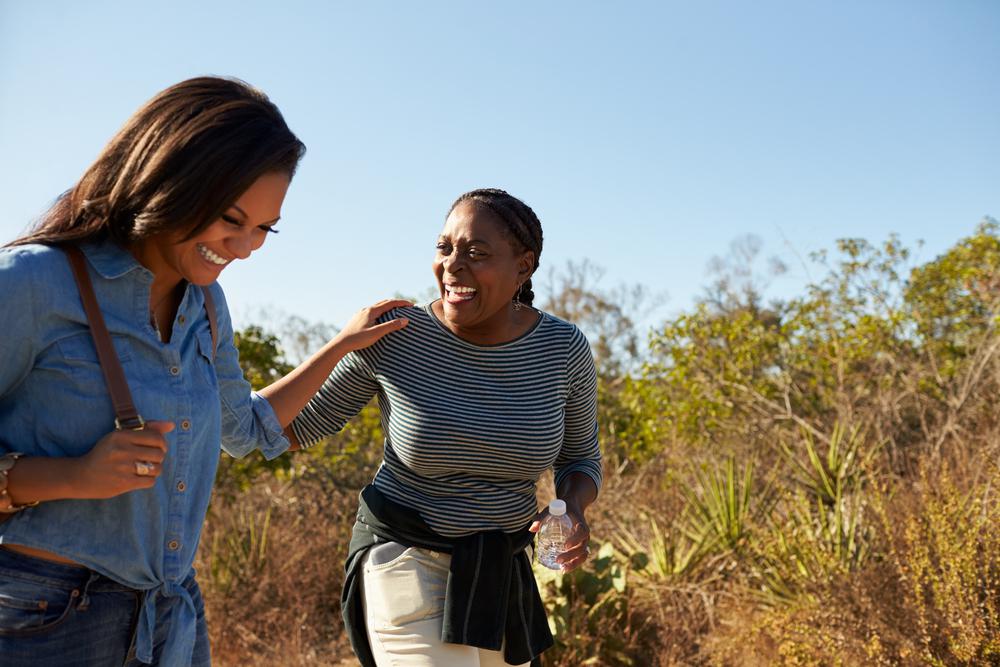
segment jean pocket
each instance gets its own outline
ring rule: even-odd
[[[441,562],[446,556],[412,547],[405,550],[395,558],[379,565],[366,564],[363,574],[363,586],[366,610],[366,619],[372,631],[385,631],[442,615],[449,568]]]
[[[366,566],[370,569],[384,569],[389,568],[405,559],[413,554],[416,549],[415,547],[406,547],[401,544],[393,542],[385,542],[371,547],[367,555]]]
[[[31,582],[26,582],[0,575],[0,636],[28,636],[43,633],[56,627],[64,621],[80,594],[79,589],[67,590],[63,588],[47,587]]]

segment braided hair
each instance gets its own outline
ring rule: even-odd
[[[449,210],[449,215],[459,204],[470,201],[482,206],[491,212],[504,224],[506,236],[510,239],[515,248],[532,251],[534,257],[532,273],[538,268],[543,242],[541,223],[534,211],[524,202],[501,189],[491,188],[483,188],[467,192],[458,197]],[[514,295],[513,300],[530,306],[534,298],[530,276]]]

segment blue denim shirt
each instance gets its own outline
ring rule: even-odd
[[[253,392],[243,376],[233,341],[232,322],[219,284],[210,286],[218,312],[218,348],[214,351],[201,288],[187,284],[169,343],[162,343],[149,321],[149,299],[153,275],[120,246],[110,241],[81,245],[89,264],[94,288],[138,410],[144,419],[175,422],[175,430],[166,435],[168,450],[160,477],[153,488],[133,491],[105,500],[64,500],[47,502],[23,511],[0,524],[0,544],[16,544],[52,551],[131,587],[149,591],[138,624],[137,657],[151,663],[156,596],[174,598],[169,640],[162,665],[188,665],[195,637],[194,605],[181,583],[191,571],[218,462],[219,446],[238,458],[258,447],[268,459],[285,452],[289,444],[268,402]],[[0,250],[0,453],[17,451],[29,456],[78,457],[88,452],[100,438],[114,429],[114,414],[78,292],[64,252],[44,246],[32,245]]]

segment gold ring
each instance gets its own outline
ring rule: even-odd
[[[150,462],[140,461],[135,461],[135,469],[136,475],[141,476],[150,476],[153,471],[154,464]]]

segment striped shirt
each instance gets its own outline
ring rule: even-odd
[[[596,415],[596,370],[587,340],[577,327],[544,312],[531,330],[511,342],[487,347],[462,340],[438,321],[428,306],[395,309],[382,317],[381,321],[407,316],[409,325],[365,349],[345,355],[320,390],[290,425],[303,447],[336,433],[377,394],[385,440],[384,457],[372,484],[392,500],[417,510],[428,525],[442,536],[453,537],[497,529],[510,533],[524,528],[536,513],[536,482],[544,470],[554,466],[556,486],[573,471],[588,474],[599,488],[602,478]]]

